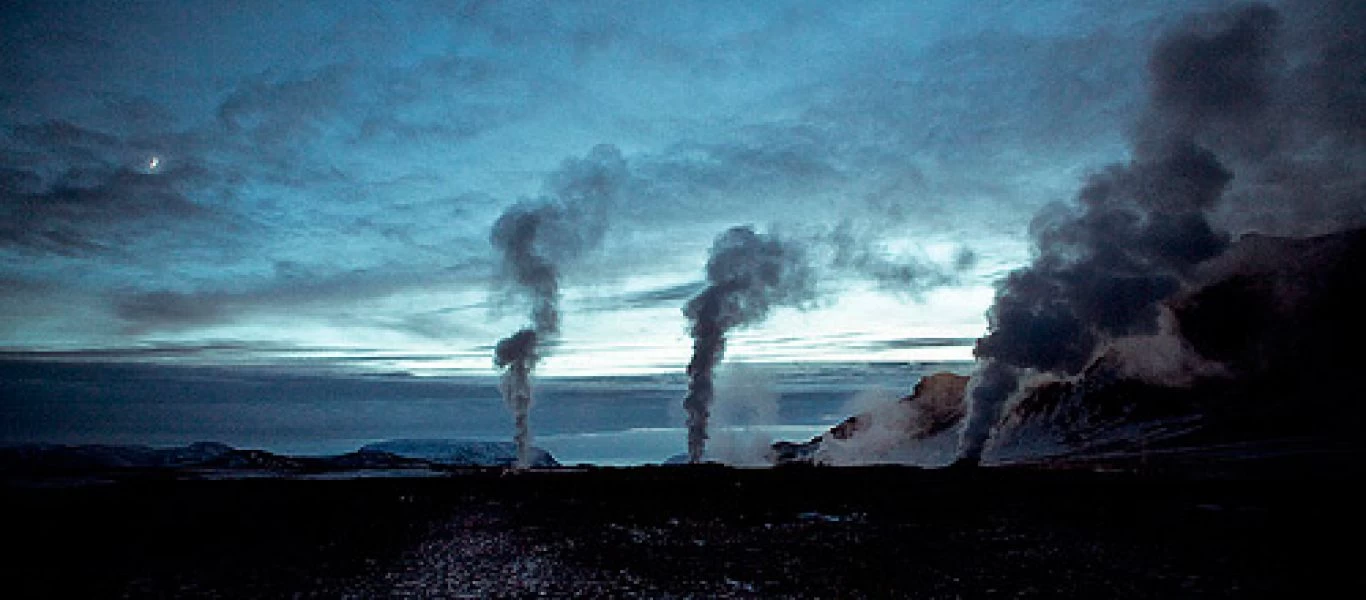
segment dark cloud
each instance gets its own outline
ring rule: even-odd
[[[868,157],[920,166],[923,186],[951,185],[969,189],[990,190],[1001,175],[1025,171],[1058,157],[1081,158],[1116,139],[1116,116],[1134,108],[1142,85],[1141,62],[1145,23],[1128,23],[1113,16],[1085,27],[1042,33],[1015,26],[966,28],[932,41],[923,50],[898,47],[915,43],[909,39],[888,40],[864,50],[835,78],[812,92],[817,100],[806,117],[828,124]],[[973,170],[944,172],[943,165],[966,165]]]
[[[1186,136],[1197,128],[1154,126],[1140,136],[1136,161],[1111,167],[1091,178],[1079,193],[1077,209],[1058,205],[1038,215],[1030,228],[1037,256],[1029,268],[1010,274],[998,287],[997,301],[989,314],[990,332],[978,343],[977,355],[1015,367],[1067,373],[1078,373],[1103,339],[1156,331],[1159,301],[1180,289],[1183,276],[1192,266],[1223,251],[1228,237],[1214,231],[1203,213],[1218,202],[1234,176],[1211,152]],[[1157,74],[1148,124],[1191,119],[1203,123],[1209,110],[1230,121],[1257,110],[1221,95],[1228,88],[1262,83],[1269,58],[1264,37],[1277,19],[1265,6],[1244,8],[1223,30],[1164,38],[1154,51],[1152,63]],[[1203,75],[1211,82],[1174,81]],[[1248,73],[1227,73],[1233,66]]]
[[[1279,6],[1256,4],[1195,19],[1161,39],[1149,62],[1152,109],[1146,117],[1145,129],[1160,136],[1186,135],[1236,164],[1240,176],[1291,157],[1314,162],[1328,157],[1314,154],[1315,146],[1337,149],[1360,148],[1366,117],[1366,68],[1360,58],[1366,55],[1366,36],[1359,25],[1366,21],[1366,11],[1351,2],[1330,1],[1324,2],[1283,2]]]
[[[672,304],[691,297],[701,290],[705,284],[699,281],[658,288],[624,295],[620,299],[621,303],[628,306],[648,307],[663,304]]]
[[[1213,145],[1223,154],[1262,156],[1278,144],[1279,128],[1256,130],[1242,127],[1250,122],[1263,122],[1274,101],[1273,53],[1276,36],[1281,27],[1280,15],[1268,6],[1256,4],[1231,13],[1221,13],[1193,22],[1181,32],[1167,35],[1159,41],[1149,60],[1151,110],[1147,114],[1139,142],[1140,152],[1150,143],[1165,144],[1169,137],[1194,135],[1196,142]],[[1157,137],[1151,141],[1143,137]]]
[[[966,246],[961,246],[954,255],[953,268],[959,271],[968,271],[977,265],[979,261],[979,256],[976,251]]]
[[[650,203],[625,207],[624,216],[638,222],[656,222],[660,219],[695,221],[699,216],[722,212],[739,218],[768,219],[767,208],[780,198],[794,209],[800,206],[828,218],[828,207],[819,205],[808,197],[810,191],[837,189],[846,178],[842,171],[833,132],[801,122],[747,127],[733,132],[722,140],[688,140],[673,144],[659,152],[633,159],[638,175],[646,188],[642,193],[653,199]]]
[[[673,307],[682,301],[692,297],[704,288],[706,284],[700,281],[685,283],[623,293],[592,299],[582,309],[596,311],[608,311],[655,308],[666,306]]]
[[[553,79],[510,70],[508,66],[477,57],[445,53],[402,67],[341,63],[329,64],[311,72],[284,77],[267,73],[252,78],[235,87],[217,107],[217,123],[227,135],[239,136],[264,149],[281,152],[327,141],[408,146],[456,143],[526,116],[539,99],[553,96],[558,83]]]
[[[343,326],[369,323],[376,328],[387,329],[434,340],[446,341],[454,338],[471,336],[473,329],[466,320],[461,318],[456,308],[444,308],[439,310],[425,311],[418,311],[392,316],[369,316],[350,313],[338,317],[334,320],[338,325]]]
[[[10,128],[8,137],[27,149],[39,152],[58,154],[75,162],[103,162],[109,154],[121,150],[126,145],[117,137],[82,127],[63,119],[53,119],[34,124],[19,124]]]
[[[179,366],[216,366],[220,369],[202,369],[199,374],[212,374],[208,380],[195,376],[196,381],[228,380],[249,381],[255,375],[298,373],[302,375],[326,373],[377,375],[392,374],[394,364],[418,362],[438,363],[463,358],[470,359],[487,355],[472,349],[439,353],[404,353],[380,348],[319,346],[309,346],[273,341],[249,340],[209,341],[197,343],[154,341],[130,346],[103,348],[99,347],[56,349],[0,349],[0,371],[14,366],[37,372],[88,368],[91,373],[111,368],[142,372],[151,379],[164,379]]]
[[[118,317],[143,327],[172,327],[212,323],[225,319],[233,312],[244,309],[248,302],[245,294],[219,293],[202,293],[198,294],[157,291],[129,295],[116,301],[115,312]]]
[[[1152,100],[1158,112],[1185,122],[1203,122],[1228,118],[1243,119],[1253,117],[1269,105],[1268,89],[1271,79],[1268,61],[1271,56],[1273,39],[1282,19],[1270,6],[1252,5],[1246,9],[1219,19],[1227,23],[1206,24],[1212,31],[1192,34],[1170,35],[1161,41],[1150,58]]]
[[[1104,339],[1156,331],[1159,302],[1180,288],[1183,276],[1192,266],[1223,251],[1228,237],[1214,231],[1199,210],[1214,203],[1230,176],[1207,152],[1182,148],[1153,162],[1113,167],[1091,179],[1079,195],[1080,210],[1058,205],[1038,215],[1031,228],[1037,255],[1031,267],[1009,274],[998,286],[997,301],[989,313],[990,331],[978,344],[978,354],[1019,367],[1067,373],[1077,373]]]
[[[839,174],[834,162],[833,149],[825,132],[805,124],[748,128],[739,132],[741,139],[725,143],[688,142],[671,147],[666,155],[667,159],[659,164],[658,179],[696,182],[700,186],[715,188],[736,188],[748,185],[801,184],[827,180]]]
[[[876,233],[857,228],[849,221],[844,221],[822,239],[832,247],[833,252],[829,267],[838,272],[847,273],[851,272],[874,281],[884,290],[919,298],[926,291],[956,283],[952,267],[947,269],[931,262],[913,257],[897,257],[878,246]]]
[[[353,68],[332,64],[306,78],[276,82],[254,81],[243,84],[233,91],[218,107],[218,120],[229,134],[247,134],[252,142],[270,147],[274,147],[285,141],[311,138],[327,130],[327,121],[336,116],[350,92],[348,84],[352,82],[354,72]]]
[[[873,351],[886,350],[899,350],[948,347],[967,347],[975,345],[976,338],[902,338],[900,339],[881,340],[869,342],[840,343],[839,347]]]
[[[166,342],[128,347],[110,348],[89,348],[54,350],[0,350],[0,360],[99,362],[125,362],[149,360],[250,356],[263,352],[320,353],[336,353],[338,348],[311,348],[273,342],[253,342],[233,340],[202,343],[170,343]]]
[[[1005,399],[1017,388],[1021,369],[1075,376],[1094,358],[1102,344],[1119,337],[1157,333],[1162,302],[1189,286],[1194,267],[1225,252],[1230,236],[1211,223],[1208,212],[1225,203],[1235,206],[1248,198],[1227,193],[1239,178],[1261,179],[1268,165],[1313,164],[1318,158],[1299,144],[1305,140],[1332,143],[1310,120],[1280,119],[1270,113],[1289,78],[1277,36],[1283,17],[1269,6],[1254,4],[1194,20],[1158,41],[1150,58],[1151,99],[1134,139],[1134,161],[1110,167],[1086,181],[1074,206],[1055,205],[1040,213],[1030,227],[1036,256],[1028,267],[1009,274],[998,286],[996,301],[988,313],[989,331],[976,345],[976,355],[984,361],[978,370],[970,421],[963,433],[964,456],[976,459]],[[1304,215],[1292,204],[1274,210],[1284,220],[1298,220]],[[1344,176],[1361,193],[1359,169]],[[1351,226],[1350,221],[1334,218],[1336,227]]]
[[[0,175],[0,246],[29,253],[74,256],[122,253],[126,247],[185,225],[216,222],[221,226],[230,224],[216,210],[193,200],[185,193],[205,180],[204,174],[191,165],[180,165],[155,173],[134,170],[126,166],[112,166],[97,170],[69,170],[48,183],[37,172],[9,169]]]
[[[1215,153],[1236,176],[1226,202],[1214,207],[1213,218],[1228,230],[1298,235],[1319,234],[1366,222],[1361,192],[1363,182],[1361,168],[1366,115],[1366,67],[1361,59],[1366,43],[1362,28],[1366,15],[1359,6],[1340,2],[1309,3],[1287,2],[1277,8],[1256,4],[1194,20],[1161,40],[1148,66],[1153,83],[1152,104],[1136,139],[1139,152],[1171,144],[1172,139],[1187,139]]]
[[[427,269],[414,266],[390,266],[378,269],[356,269],[344,271],[317,271],[297,265],[278,263],[272,276],[255,280],[240,280],[230,287],[209,288],[193,290],[129,290],[113,293],[110,300],[113,313],[126,324],[128,331],[136,333],[181,329],[196,326],[232,323],[249,316],[292,314],[297,315],[309,312],[347,314],[336,309],[338,304],[386,297],[406,291],[439,288],[439,282],[432,281],[432,272],[445,273],[449,276],[472,273],[487,265],[478,263]],[[387,321],[383,319],[355,319],[350,326],[374,326],[402,330],[434,326],[432,322]]]
[[[107,131],[67,119],[50,119],[33,122],[5,123],[0,141],[0,243],[0,248],[40,257],[71,257],[129,263],[147,260],[156,249],[155,260],[162,261],[187,249],[226,248],[248,222],[223,207],[221,194],[229,179],[193,148],[193,142],[182,136],[159,136]]]
[[[1352,0],[1293,0],[1286,3],[1287,9],[1298,16],[1287,32],[1294,59],[1300,61],[1289,74],[1290,87],[1289,104],[1300,108],[1296,112],[1326,134],[1339,138],[1341,142],[1360,144],[1366,137],[1366,27],[1366,6]]]

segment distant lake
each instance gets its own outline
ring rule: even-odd
[[[496,376],[421,377],[394,375],[287,372],[266,368],[7,361],[0,363],[0,443],[89,443],[177,445],[206,440],[291,454],[331,454],[351,451],[368,442],[397,438],[510,439],[511,418],[499,394]],[[970,363],[809,363],[805,364],[725,365],[718,374],[718,403],[714,410],[714,445],[719,451],[781,439],[806,440],[844,419],[855,405],[907,394],[922,375],[945,370],[966,373]],[[686,450],[682,403],[687,377],[676,373],[649,376],[554,378],[537,379],[531,420],[536,444],[550,451],[560,462],[623,465],[659,462]]]

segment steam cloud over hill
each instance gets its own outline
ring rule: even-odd
[[[1362,77],[1351,83],[1329,73],[1363,72],[1366,62],[1347,60],[1352,48],[1360,52],[1362,31],[1343,24],[1360,22],[1360,9],[1341,2],[1324,8],[1337,11],[1346,20],[1292,23],[1268,5],[1253,5],[1199,19],[1160,39],[1149,60],[1150,100],[1133,136],[1131,161],[1092,175],[1072,204],[1048,206],[1031,224],[1035,255],[1031,265],[1010,274],[998,286],[996,302],[989,312],[989,331],[975,347],[980,362],[969,389],[969,414],[962,431],[962,458],[977,461],[1008,400],[1033,373],[1072,378],[1117,341],[1137,336],[1172,336],[1164,350],[1178,354],[1190,349],[1180,330],[1163,326],[1167,300],[1193,289],[1200,280],[1198,266],[1226,253],[1231,237],[1251,225],[1244,212],[1275,218],[1276,229],[1303,232],[1362,223],[1361,135],[1362,104],[1334,99],[1361,99]],[[1175,358],[1169,367],[1179,371],[1192,361]],[[1331,32],[1303,31],[1307,27],[1342,28]]]
[[[1153,442],[1202,446],[1294,435],[1339,440],[1362,422],[1362,411],[1350,405],[1341,376],[1366,329],[1356,307],[1366,300],[1360,281],[1366,242],[1366,176],[1362,169],[1366,124],[1366,20],[1358,3],[1288,3],[1284,12],[1260,3],[1198,17],[1159,38],[1148,60],[1149,99],[1131,134],[1131,159],[1090,175],[1072,202],[1047,205],[1031,221],[1032,261],[999,281],[987,332],[975,345],[978,363],[964,391],[945,393],[947,378],[900,401],[864,412],[807,444],[775,446],[779,459],[842,463],[875,462],[947,463],[941,427],[926,426],[947,420],[958,433],[956,459],[971,463],[1128,448]]]

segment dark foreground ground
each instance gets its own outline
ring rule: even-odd
[[[10,484],[3,488],[3,597],[523,597],[527,596],[660,597],[1018,597],[1055,598],[1311,597],[1319,592],[1359,594],[1366,577],[1361,565],[1362,497],[1351,478],[1295,477],[1224,480],[996,469],[921,471],[905,468],[730,470],[709,466],[504,474],[481,470],[437,478],[175,480],[164,476],[126,478],[116,483],[61,487]]]

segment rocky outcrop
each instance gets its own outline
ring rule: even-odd
[[[922,378],[916,385],[911,395],[848,418],[825,433],[805,443],[778,442],[773,447],[775,463],[806,463],[840,465],[895,463],[934,466],[947,463],[952,457],[955,441],[954,428],[965,415],[964,392],[969,377],[950,373],[939,373]]]
[[[953,426],[964,415],[965,407],[963,400],[968,377],[945,372],[924,377],[917,383],[911,394],[897,401],[897,410],[911,416],[904,422],[906,434],[913,439],[921,439],[941,432]],[[826,435],[835,440],[848,440],[874,427],[880,415],[878,411],[853,416],[831,429]]]

